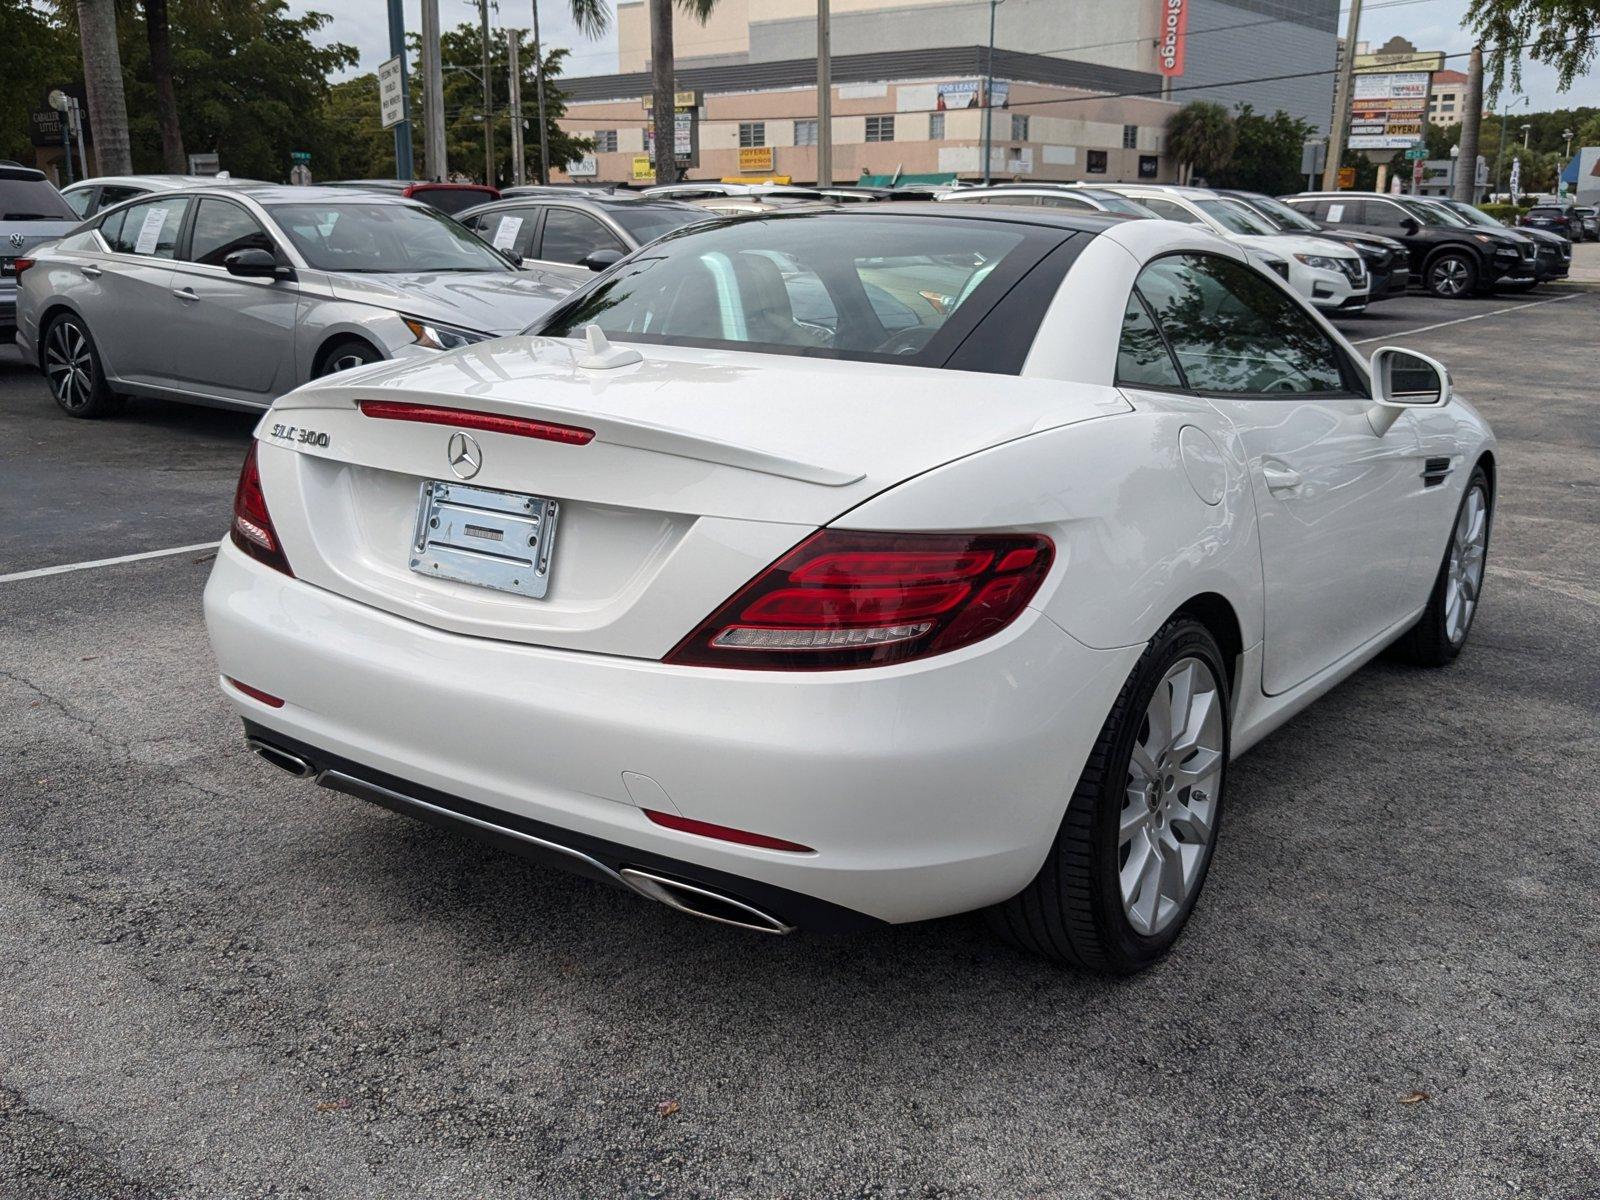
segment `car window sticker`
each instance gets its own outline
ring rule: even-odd
[[[134,253],[138,255],[149,255],[154,253],[163,227],[168,214],[168,208],[158,205],[147,212],[135,244]]]
[[[493,238],[493,247],[498,250],[510,250],[513,246],[523,221],[523,217],[510,215],[502,215]]]

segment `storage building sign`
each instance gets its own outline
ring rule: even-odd
[[[1421,141],[1426,113],[1431,77],[1428,72],[1399,72],[1395,73],[1358,73],[1354,75],[1349,144],[1350,149],[1387,150],[1408,148]]]
[[[1181,76],[1184,72],[1184,64],[1188,0],[1160,0],[1161,10],[1158,50],[1159,68],[1161,75],[1168,77]]]

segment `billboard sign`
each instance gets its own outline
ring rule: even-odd
[[[1187,14],[1189,0],[1160,0],[1161,10],[1158,49],[1158,66],[1161,75],[1165,77],[1181,76],[1184,72]]]
[[[984,103],[983,80],[963,80],[936,84],[936,111],[982,108]],[[1009,81],[997,80],[992,83],[991,105],[1004,108],[1009,104]]]
[[[1426,113],[1431,77],[1428,72],[1396,72],[1392,73],[1358,73],[1353,78],[1353,95],[1350,117],[1349,148],[1365,150],[1409,149],[1421,140]]]

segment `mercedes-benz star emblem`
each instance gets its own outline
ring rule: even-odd
[[[461,432],[454,432],[447,443],[447,459],[451,469],[458,477],[464,480],[474,477],[481,469],[482,461],[482,452],[478,443],[471,435]]]
[[[21,247],[25,240],[24,235],[18,232],[14,232],[9,235],[9,242],[15,247]]]

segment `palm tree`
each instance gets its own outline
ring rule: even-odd
[[[142,0],[144,10],[164,168],[169,173],[181,174],[188,171],[172,75],[170,28],[167,0]]]
[[[76,4],[90,120],[93,133],[98,174],[131,174],[132,168],[128,121],[117,35],[115,0],[76,0]]]
[[[1203,176],[1218,173],[1228,162],[1237,146],[1237,130],[1233,118],[1222,105],[1210,102],[1197,101],[1184,106],[1169,118],[1166,128],[1166,151],[1182,166],[1181,181],[1187,183],[1198,173]]]
[[[653,122],[656,149],[655,177],[657,184],[675,182],[675,81],[672,0],[650,0]],[[703,25],[714,8],[717,0],[677,0],[678,4]],[[575,7],[581,0],[572,0]]]

